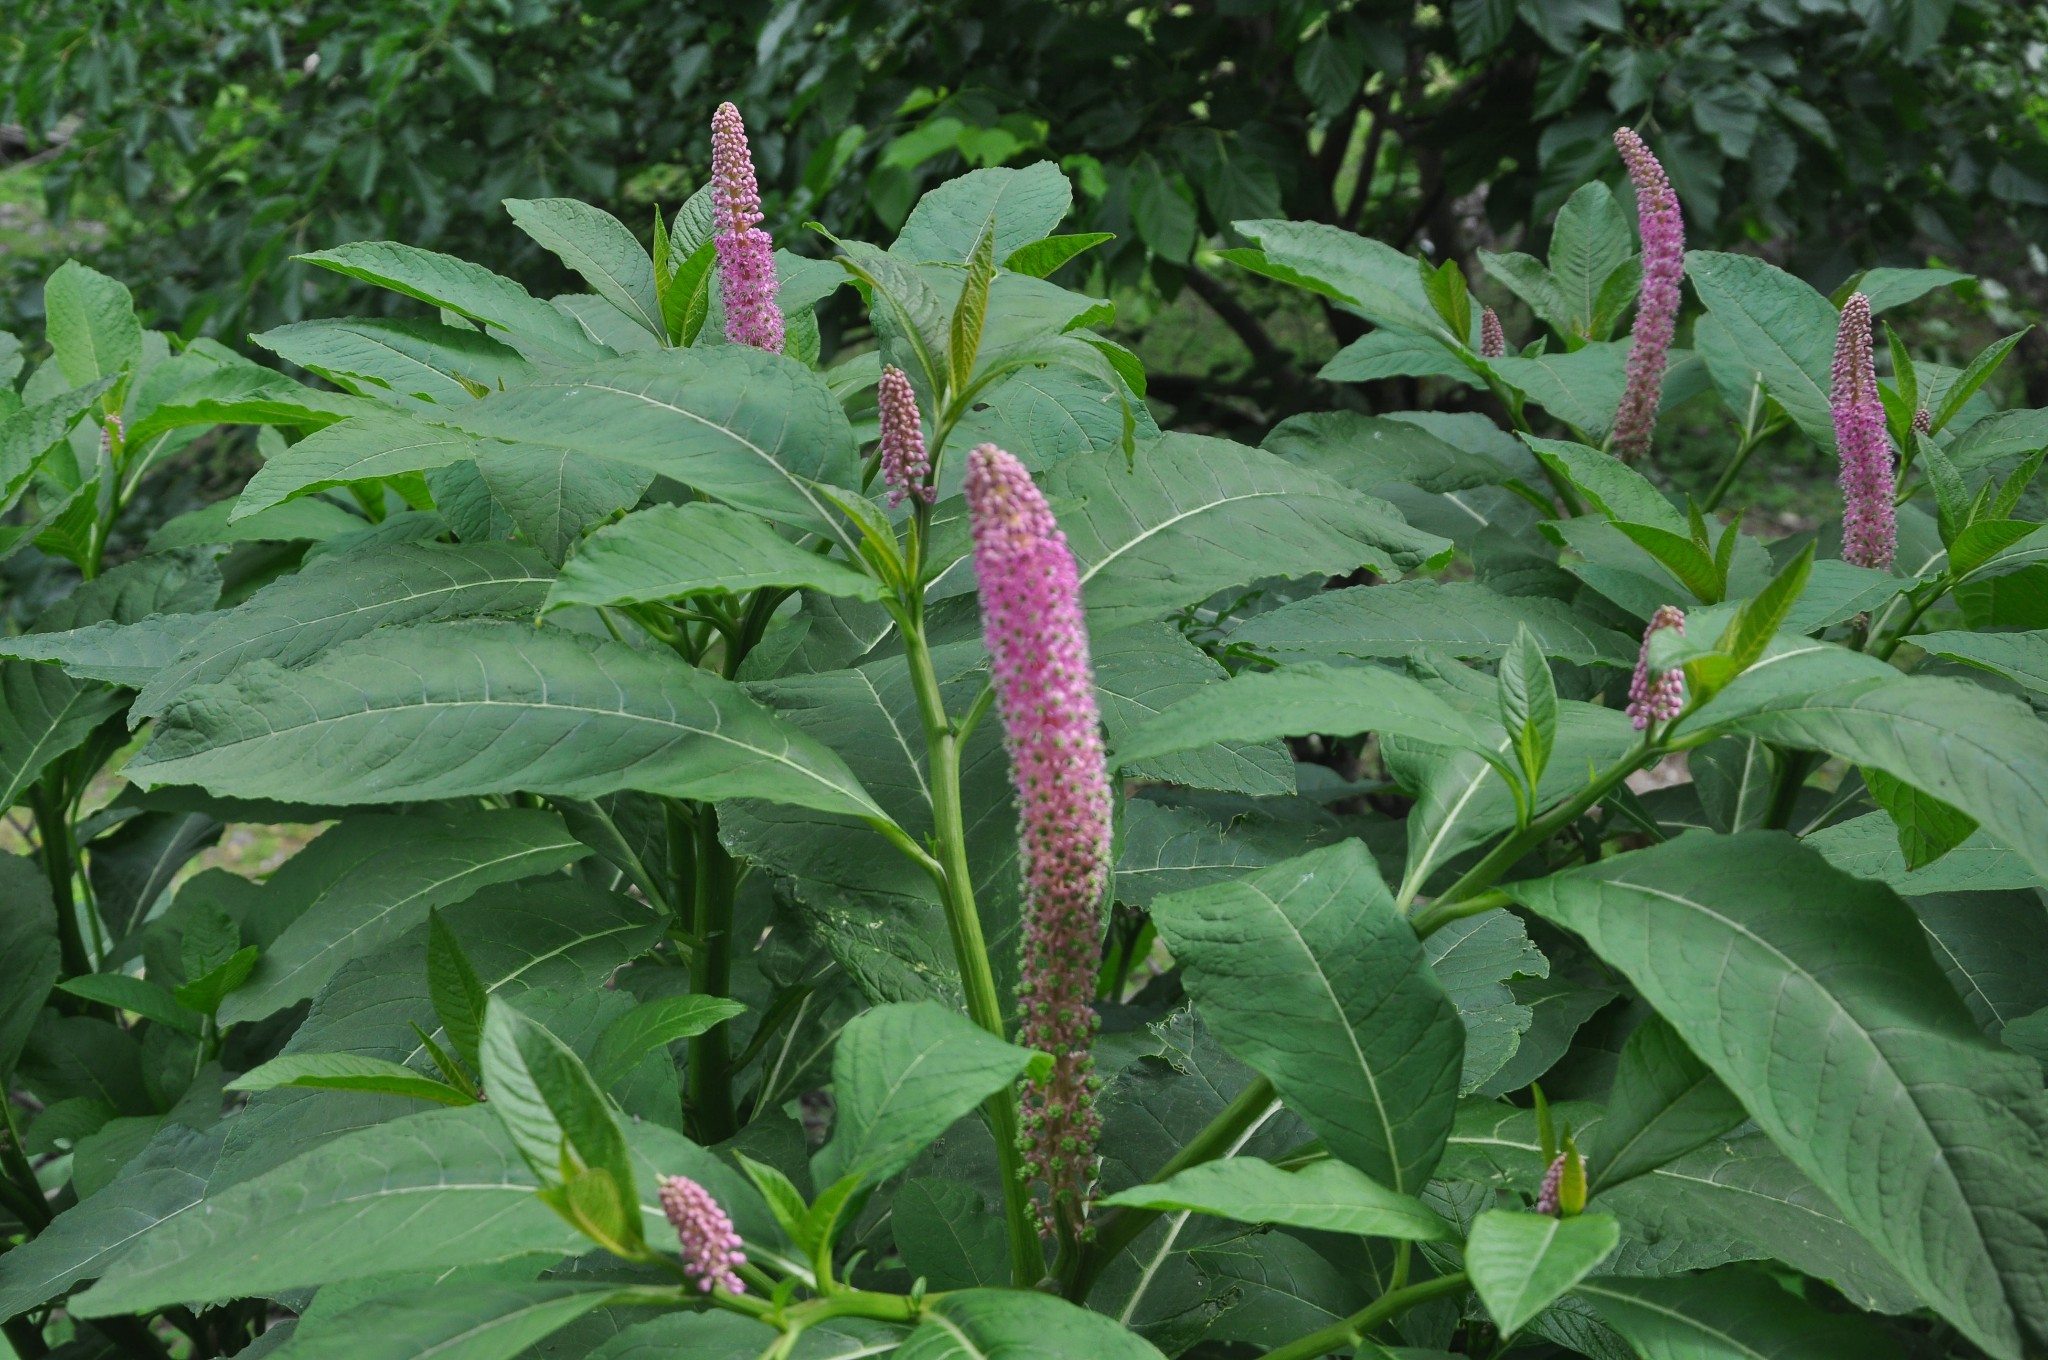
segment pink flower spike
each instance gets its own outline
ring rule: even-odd
[[[1482,313],[1480,354],[1482,358],[1491,359],[1505,357],[1506,345],[1503,328],[1497,315],[1491,307],[1485,307]]]
[[[736,1272],[746,1261],[741,1239],[725,1211],[705,1188],[685,1176],[664,1176],[659,1183],[659,1200],[666,1216],[678,1233],[683,1269],[705,1294],[717,1288],[736,1295],[745,1293],[745,1284]]]
[[[1895,551],[1894,461],[1886,432],[1885,412],[1876,387],[1869,298],[1859,292],[1848,299],[1842,310],[1832,370],[1831,407],[1840,463],[1838,480],[1844,497],[1843,556],[1850,564],[1882,570],[1890,569]]]
[[[1535,1213],[1556,1217],[1561,1216],[1561,1187],[1569,1153],[1561,1151],[1550,1165],[1541,1184],[1534,1207]]]
[[[1680,205],[1662,166],[1635,131],[1621,127],[1614,137],[1637,193],[1642,254],[1642,275],[1624,393],[1616,413],[1611,446],[1624,461],[1633,461],[1649,452],[1661,395],[1661,388],[1678,312],[1683,271],[1684,235]]]
[[[757,182],[743,121],[735,105],[726,101],[713,116],[713,194],[715,219],[714,248],[726,315],[725,330],[729,342],[781,353],[784,346],[784,320],[776,298],[778,290],[771,239],[757,226],[762,220]]]
[[[879,455],[881,476],[889,489],[889,505],[899,505],[907,495],[918,497],[928,504],[936,501],[936,489],[922,484],[930,468],[916,395],[906,372],[892,365],[883,369],[877,396],[880,427]]]
[[[1652,678],[1649,674],[1649,656],[1651,640],[1658,631],[1671,628],[1683,637],[1685,626],[1684,613],[1674,606],[1666,605],[1656,611],[1644,633],[1638,661],[1629,690],[1630,700],[1626,710],[1636,730],[1643,730],[1652,722],[1668,721],[1678,715],[1684,704],[1684,672],[1677,668],[1667,670]]]
[[[1042,494],[1017,458],[986,443],[969,454],[966,484],[985,637],[1018,807],[1026,902],[1019,997],[1023,1014],[1019,1043],[1054,1055],[1054,1070],[1041,1082],[1027,1083],[1023,1096],[1027,1177],[1044,1183],[1040,1224],[1049,1231],[1056,1212],[1082,1223],[1094,1185],[1100,1118],[1095,1108],[1091,1049],[1103,910],[1110,874],[1112,810],[1077,564]]]

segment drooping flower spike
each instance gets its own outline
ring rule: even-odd
[[[722,103],[713,116],[713,153],[714,245],[725,314],[725,332],[729,342],[781,353],[784,346],[784,320],[777,301],[777,285],[772,242],[758,224],[763,220],[756,177],[742,117],[731,102]]]
[[[936,501],[936,489],[923,484],[930,467],[916,396],[907,373],[892,364],[883,369],[877,396],[880,430],[879,453],[881,475],[889,490],[889,504],[896,507],[907,496],[915,496],[930,504]]]
[[[746,1261],[741,1239],[725,1211],[704,1187],[685,1176],[664,1176],[659,1183],[659,1201],[666,1217],[678,1233],[683,1269],[703,1293],[719,1288],[736,1295],[745,1292],[745,1284],[736,1272]]]
[[[1831,405],[1840,463],[1838,480],[1844,497],[1843,556],[1850,564],[1883,570],[1891,567],[1896,545],[1893,456],[1887,439],[1884,408],[1877,389],[1872,342],[1870,305],[1867,296],[1857,292],[1843,305],[1833,362]]]
[[[1482,312],[1480,353],[1482,358],[1491,359],[1504,357],[1506,352],[1504,331],[1498,316],[1492,307],[1485,307]]]
[[[1643,730],[1652,722],[1668,721],[1678,715],[1684,705],[1684,672],[1677,668],[1666,670],[1653,677],[1649,674],[1649,656],[1652,637],[1661,630],[1672,629],[1683,637],[1685,626],[1684,612],[1667,604],[1656,611],[1644,633],[1638,662],[1633,674],[1626,711],[1636,730]]]
[[[1097,1019],[1092,1008],[1110,867],[1112,809],[1076,561],[1044,498],[1019,460],[986,443],[969,454],[966,483],[985,636],[1018,806],[1026,901],[1020,988],[1022,1044],[1054,1055],[1051,1074],[1023,1093],[1027,1176],[1044,1184],[1040,1225],[1048,1231],[1061,1213],[1077,1224],[1084,1220],[1095,1177],[1100,1120],[1094,1106],[1091,1046]]]
[[[1649,451],[1659,406],[1662,383],[1679,308],[1684,248],[1683,222],[1679,202],[1660,163],[1633,129],[1620,128],[1614,138],[1637,193],[1642,274],[1624,392],[1616,414],[1611,445],[1624,461],[1633,461]]]

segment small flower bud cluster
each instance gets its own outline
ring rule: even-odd
[[[704,1187],[685,1176],[664,1176],[659,1183],[659,1201],[665,1215],[678,1233],[683,1269],[705,1294],[717,1288],[736,1295],[746,1292],[744,1282],[736,1272],[746,1261],[741,1239],[725,1211]]]
[[[1611,447],[1627,462],[1648,453],[1661,398],[1661,388],[1679,309],[1684,250],[1683,222],[1678,199],[1661,164],[1634,130],[1622,127],[1614,137],[1637,193],[1642,254],[1642,273],[1625,388],[1614,422]]]
[[[936,489],[923,484],[930,467],[916,395],[907,373],[892,364],[883,370],[877,396],[880,431],[879,454],[881,475],[889,490],[889,505],[897,506],[908,496],[914,496],[931,505],[936,499]]]
[[[1912,419],[1911,426],[1913,432],[1919,435],[1927,436],[1932,434],[1932,412],[1924,406],[1917,409]]]
[[[1504,357],[1506,353],[1506,343],[1503,329],[1497,313],[1489,306],[1482,311],[1480,353],[1482,358],[1491,359]]]
[[[1832,370],[1831,408],[1840,464],[1838,481],[1844,497],[1843,556],[1850,564],[1883,570],[1891,567],[1896,545],[1893,456],[1887,439],[1884,410],[1876,383],[1869,298],[1859,292],[1848,299],[1842,310]]]
[[[784,321],[777,299],[778,290],[771,239],[758,225],[762,218],[758,187],[744,124],[736,106],[726,101],[713,116],[713,193],[715,216],[714,246],[725,313],[725,334],[731,343],[782,353],[785,338]]]
[[[1562,1183],[1570,1153],[1560,1152],[1548,1168],[1534,1206],[1536,1213],[1555,1217],[1560,1215]]]
[[[1674,606],[1666,605],[1657,610],[1645,631],[1639,656],[1629,690],[1630,700],[1626,711],[1636,729],[1641,731],[1652,722],[1668,721],[1678,715],[1684,704],[1684,675],[1682,669],[1672,668],[1652,677],[1649,672],[1649,656],[1652,637],[1663,629],[1673,629],[1682,636],[1685,628],[1685,614]]]

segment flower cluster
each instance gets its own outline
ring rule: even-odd
[[[1682,669],[1672,668],[1652,677],[1649,672],[1649,656],[1652,637],[1661,630],[1672,629],[1682,636],[1685,628],[1685,614],[1675,606],[1665,605],[1656,611],[1644,633],[1640,652],[1629,690],[1630,700],[1626,710],[1636,730],[1642,730],[1652,722],[1668,721],[1677,716],[1684,704],[1684,676]]]
[[[741,1239],[725,1211],[703,1186],[684,1176],[664,1176],[659,1183],[659,1201],[668,1220],[676,1229],[680,1244],[683,1269],[705,1294],[717,1287],[735,1295],[745,1292],[745,1284],[736,1272],[746,1261]]]
[[[777,299],[777,283],[771,238],[758,225],[762,218],[759,193],[744,124],[736,107],[728,101],[720,105],[713,118],[713,192],[715,216],[714,245],[726,317],[725,330],[728,341],[781,354],[784,344],[784,321]]]
[[[1642,275],[1624,393],[1615,417],[1611,445],[1624,460],[1632,461],[1648,452],[1659,407],[1661,388],[1679,307],[1685,236],[1679,203],[1663,167],[1634,130],[1621,127],[1614,137],[1637,193],[1642,251]]]
[[[879,454],[881,475],[889,490],[889,505],[898,506],[906,496],[915,496],[930,504],[936,501],[936,489],[923,484],[930,467],[916,395],[906,372],[892,364],[883,369],[877,396],[880,431]]]
[[[1854,565],[1883,570],[1891,567],[1896,545],[1893,457],[1886,436],[1885,414],[1876,384],[1869,298],[1857,292],[1843,305],[1832,368],[1831,408],[1839,458],[1839,483],[1844,497],[1843,558]]]
[[[1506,353],[1506,343],[1503,329],[1497,313],[1490,307],[1485,307],[1482,312],[1480,353],[1482,358],[1491,359],[1504,357]]]
[[[1023,1016],[1019,1042],[1055,1056],[1051,1075],[1024,1090],[1026,1175],[1045,1184],[1040,1221],[1049,1231],[1055,1212],[1082,1221],[1092,1191],[1100,1120],[1094,1106],[1091,1045],[1097,1018],[1092,1010],[1111,851],[1112,810],[1077,564],[1041,493],[1017,458],[986,443],[969,456],[966,480],[986,645],[1018,803],[1026,901],[1020,995]]]

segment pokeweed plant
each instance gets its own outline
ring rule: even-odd
[[[1107,304],[1044,280],[1094,239],[1058,235],[1072,196],[1054,166],[977,171],[927,193],[890,247],[830,238],[831,260],[774,250],[754,219],[743,128],[720,111],[715,182],[655,225],[651,252],[614,218],[569,199],[506,204],[593,291],[544,300],[479,265],[385,241],[303,257],[422,303],[414,317],[304,321],[253,338],[325,387],[141,329],[119,284],[70,265],[50,280],[47,358],[6,347],[0,462],[23,629],[0,645],[0,769],[19,853],[2,857],[0,1315],[18,1355],[791,1356],[2030,1356],[2048,1341],[2048,982],[2040,963],[2048,869],[2048,530],[2030,519],[2048,412],[1991,408],[2003,341],[1958,372],[1920,359],[1887,327],[1880,377],[1870,318],[1958,277],[1872,269],[1830,299],[1758,259],[1682,249],[1651,147],[1627,142],[1647,229],[1595,184],[1560,211],[1550,257],[1486,260],[1548,331],[1518,343],[1459,275],[1325,225],[1245,221],[1235,263],[1312,289],[1373,325],[1327,376],[1450,375],[1489,395],[1503,415],[1339,412],[1290,418],[1260,448],[1157,430]],[[1764,542],[1657,487],[1653,412],[1711,390],[1731,412],[1730,473],[1786,426],[1841,454],[1855,525]],[[140,531],[136,490],[151,469],[215,425],[257,425],[266,462],[236,498]],[[193,864],[231,823],[315,833],[262,879]],[[873,346],[825,366],[812,306],[848,286],[869,311]],[[1676,349],[1683,277],[1703,307]]]

